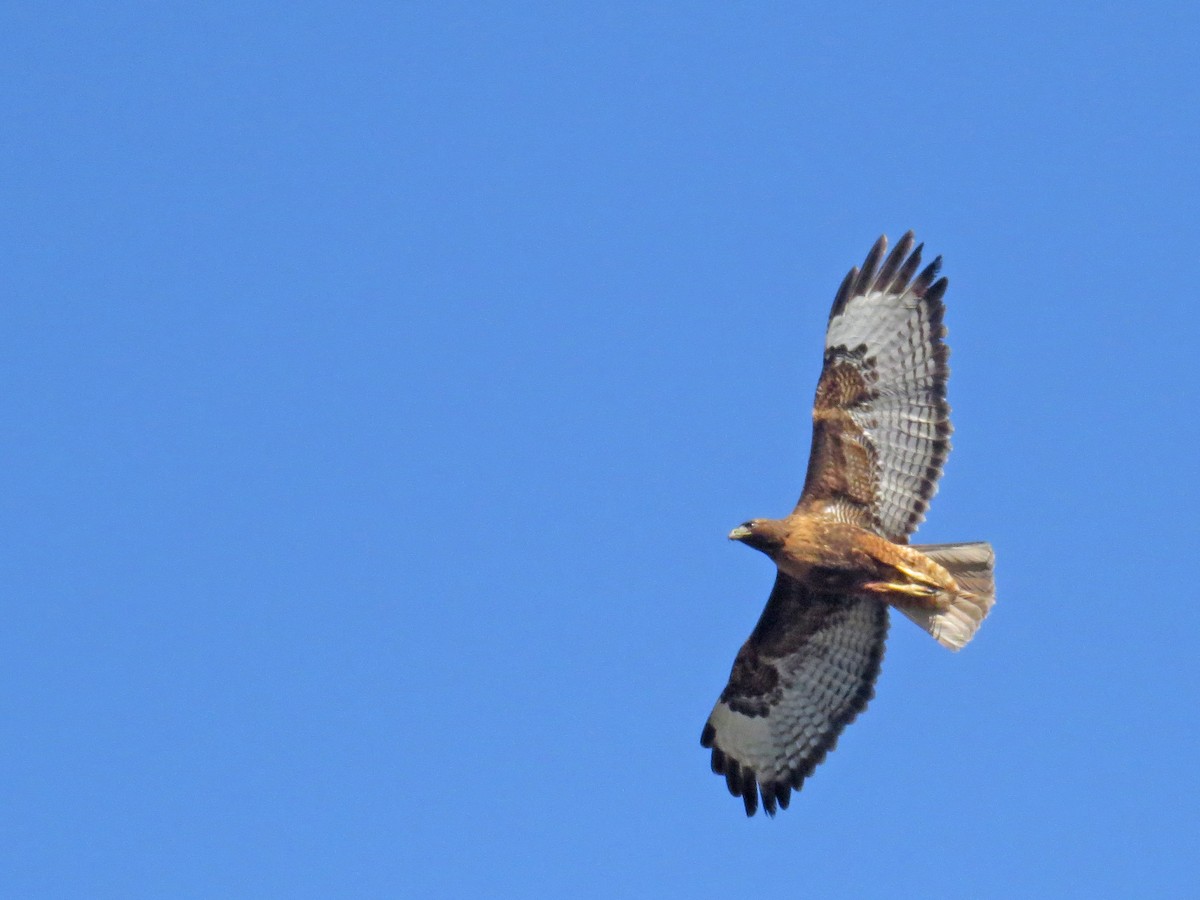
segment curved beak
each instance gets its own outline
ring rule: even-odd
[[[749,537],[752,533],[750,529],[743,525],[734,528],[727,537],[731,540],[735,540],[739,541],[744,540]]]

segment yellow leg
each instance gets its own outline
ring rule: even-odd
[[[897,593],[915,597],[926,598],[938,593],[938,589],[921,584],[911,584],[888,582],[868,582],[863,585],[863,589],[879,593]]]
[[[926,574],[897,562],[893,562],[890,564],[902,574],[921,585],[926,585],[932,588],[938,589],[944,587],[937,582],[934,581]]]

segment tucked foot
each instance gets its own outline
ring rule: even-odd
[[[936,592],[947,587],[932,579],[929,574],[910,567],[898,562],[892,562],[892,566],[903,575],[916,583],[914,586],[926,586],[932,589],[931,592]]]
[[[940,591],[935,588],[921,584],[886,582],[868,582],[862,585],[865,590],[882,594],[898,594],[925,599],[937,595]]]

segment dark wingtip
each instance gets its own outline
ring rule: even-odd
[[[924,298],[926,293],[937,276],[942,264],[942,257],[938,256],[923,270],[913,283],[911,290],[919,297]]]
[[[753,770],[746,770],[743,774],[742,789],[741,793],[747,817],[751,817],[756,813],[758,806],[758,788],[755,774]]]
[[[881,235],[871,248],[854,283],[853,294],[862,295],[868,292],[875,279],[876,271],[879,262],[887,248],[888,243],[886,235]]]
[[[911,250],[915,240],[913,231],[909,230],[896,245],[888,256],[874,282],[872,289],[876,291],[886,291],[891,285],[900,266]]]
[[[727,766],[725,774],[727,787],[731,795],[735,797],[741,796],[742,792],[742,788],[741,769],[740,764],[735,760],[731,759],[727,761]]]
[[[726,756],[721,750],[714,748],[711,755],[711,768],[714,774],[720,775],[724,775],[726,770]]]
[[[776,804],[775,783],[766,783],[760,786],[762,801],[762,807],[768,816],[773,818],[776,814],[777,809]]]
[[[858,270],[856,266],[850,270],[845,277],[838,290],[831,310],[830,317],[831,318],[841,313],[850,297],[852,288],[858,275]]]
[[[712,748],[715,737],[715,728],[710,722],[705,724],[700,740],[701,746],[705,748]]]
[[[801,790],[805,780],[812,775],[816,767],[824,758],[827,752],[827,749],[815,755],[808,760],[806,764],[792,771],[791,776],[791,787],[797,791]]]
[[[893,280],[889,290],[893,293],[902,293],[920,265],[924,244],[922,243],[916,245],[909,256],[904,262]]]
[[[942,299],[948,287],[948,279],[943,276],[933,283],[924,294],[924,298],[927,302],[934,303],[939,303]]]
[[[780,808],[786,810],[790,804],[791,792],[791,787],[789,783],[781,781],[775,783],[774,788],[776,797]]]

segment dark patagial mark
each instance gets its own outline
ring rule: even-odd
[[[775,665],[763,659],[752,642],[747,641],[740,650],[736,658],[727,684],[719,699],[734,711],[751,718],[768,715],[772,706],[778,701],[781,689],[779,671]]]

